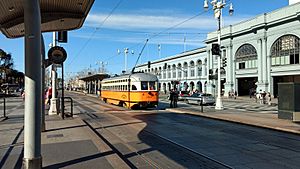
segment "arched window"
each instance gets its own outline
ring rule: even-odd
[[[171,78],[171,67],[172,66],[168,65],[168,69],[167,70],[168,74],[168,78]]]
[[[175,78],[176,78],[176,65],[174,63],[172,66],[172,75],[173,73],[172,77]]]
[[[166,79],[166,75],[167,67],[163,66],[163,79]]]
[[[253,45],[248,44],[244,44],[238,49],[235,55],[236,62],[237,66],[238,69],[242,69],[257,68],[257,52]]]
[[[275,41],[271,48],[271,54],[272,62],[272,66],[286,65],[291,64],[299,64],[299,39],[297,36],[291,35],[284,35]]]
[[[180,62],[177,67],[178,71],[178,78],[180,79],[182,76],[182,67]]]
[[[158,76],[160,80],[162,77],[162,70],[160,66],[158,70]]]
[[[191,61],[190,64],[190,76],[193,77],[195,76],[195,66],[194,61]]]
[[[187,78],[188,73],[187,75],[188,71],[187,68],[188,70],[188,66],[187,62],[184,62],[183,67],[184,74],[184,78]]]
[[[203,61],[199,60],[197,62],[197,76],[201,76],[202,74],[202,62]]]

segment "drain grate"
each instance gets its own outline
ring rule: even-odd
[[[52,135],[47,135],[47,138],[52,138],[63,137],[63,134],[50,134]]]

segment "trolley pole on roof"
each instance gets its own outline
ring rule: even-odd
[[[41,143],[41,109],[42,111],[41,102],[42,95],[41,90],[41,72],[42,68],[41,51],[41,23],[40,4],[39,0],[23,0],[24,10],[25,40],[25,92],[26,92],[24,120],[24,146],[23,169],[38,169],[42,168]]]

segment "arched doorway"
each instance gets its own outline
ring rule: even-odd
[[[187,91],[189,86],[188,87],[188,83],[186,82],[184,82],[183,87],[184,91]]]
[[[257,52],[254,46],[250,44],[245,44],[238,48],[238,49],[236,53],[235,54],[235,61],[237,65],[237,69],[239,70],[250,69],[256,69],[257,67],[257,56],[258,58]],[[249,95],[250,91],[256,90],[256,86],[255,84],[257,81],[258,80],[257,75],[256,76],[250,77],[242,77],[237,79],[238,81],[238,91],[237,91],[239,96],[248,95]]]
[[[167,90],[166,87],[166,83],[163,83],[163,90],[166,95]]]
[[[168,85],[168,91],[171,91],[171,85],[172,87],[171,83],[166,84]]]
[[[195,85],[193,81],[191,82],[190,83],[190,89],[188,90],[193,91],[194,91],[195,87]]]
[[[201,81],[198,81],[197,84],[197,90],[202,93],[203,92],[202,89],[202,85]]]

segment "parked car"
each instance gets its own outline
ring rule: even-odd
[[[199,93],[196,93],[192,94],[192,95],[185,98],[186,103],[191,104],[196,104],[201,105],[201,101],[202,99],[202,104],[205,105],[214,105],[215,103],[215,99],[211,94]]]
[[[189,92],[187,91],[179,91],[178,100],[185,100],[185,98],[189,96]]]

